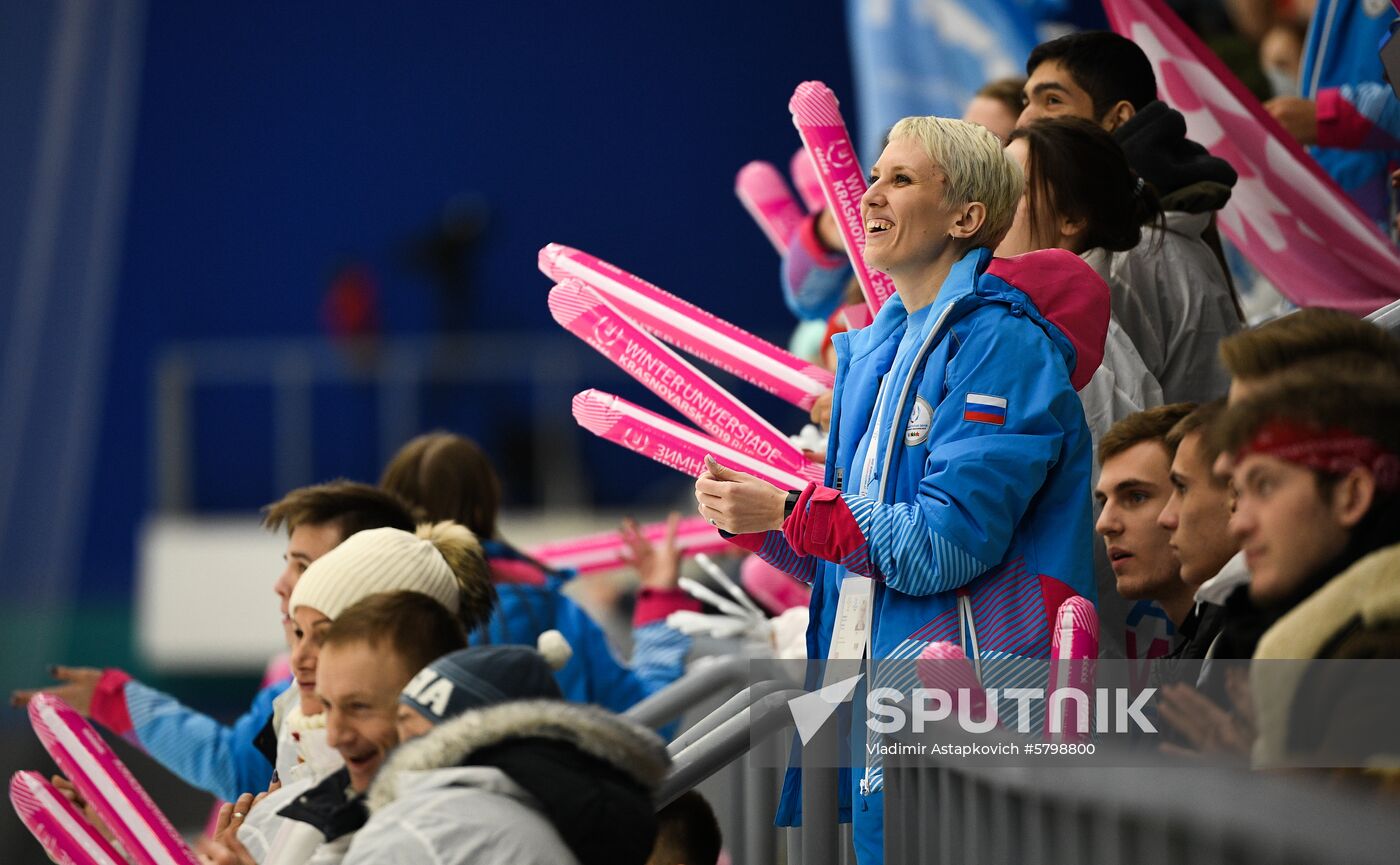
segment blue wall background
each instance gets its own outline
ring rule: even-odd
[[[831,1],[751,4],[521,4],[371,3],[243,5],[155,2],[149,5],[133,170],[96,475],[78,592],[85,599],[126,596],[130,588],[134,529],[149,504],[150,370],[156,351],[171,341],[211,337],[318,334],[327,275],[345,259],[367,263],[378,280],[385,333],[430,333],[436,328],[433,287],[403,264],[403,245],[457,195],[479,195],[490,211],[469,314],[472,329],[556,330],[544,302],[549,283],[535,269],[536,249],[552,240],[590,250],[754,330],[780,335],[790,323],[776,288],[776,258],[732,194],[732,174],[750,158],[784,163],[799,143],[788,118],[786,100],[798,81],[820,77],[841,93],[850,93],[841,5]],[[208,509],[255,508],[281,493],[268,485],[267,400],[253,392],[202,410],[196,504]],[[317,464],[323,474],[371,475],[376,469],[372,437],[355,445],[353,395],[326,409],[346,417],[332,464]],[[632,456],[590,446],[588,452],[641,483],[658,472]]]
[[[45,663],[116,664],[146,674],[132,652],[131,611],[136,532],[156,504],[152,375],[157,360],[172,345],[203,339],[327,338],[322,309],[330,275],[346,261],[366,267],[377,283],[383,335],[436,335],[441,326],[434,286],[405,264],[405,246],[437,221],[448,201],[474,201],[490,213],[463,316],[474,331],[552,334],[571,342],[548,315],[535,252],[551,240],[587,249],[755,331],[781,340],[792,326],[778,293],[776,256],[731,193],[734,172],[752,158],[785,164],[799,144],[785,105],[796,83],[813,77],[851,93],[840,0],[689,4],[372,2],[225,4],[143,0],[0,1],[0,407],[0,679],[9,687],[38,685]],[[199,511],[251,510],[275,498],[270,394],[256,388],[229,388],[196,396],[192,504]],[[374,479],[380,467],[370,397],[361,387],[315,393],[316,475]],[[578,438],[598,503],[656,505],[686,495],[686,480],[568,426],[557,433]],[[530,453],[516,446],[523,408],[499,387],[438,400],[425,420],[475,433],[513,469]],[[235,713],[251,682],[157,678],[153,682],[218,715]],[[48,766],[19,711],[0,712],[0,770]],[[136,769],[177,821],[198,821],[203,798],[171,796],[169,776]],[[9,861],[32,860],[38,851],[15,821],[0,821],[0,851]],[[780,426],[796,425],[798,413],[743,387],[737,390]],[[615,384],[604,361],[584,360],[605,388]],[[616,387],[655,409],[656,401]],[[532,504],[517,487],[514,504]]]

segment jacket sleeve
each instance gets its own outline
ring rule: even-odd
[[[1400,101],[1386,84],[1379,82],[1362,82],[1320,90],[1317,95],[1317,133],[1319,146],[1355,150],[1389,150],[1400,149]]]
[[[1016,527],[1060,455],[1065,432],[1059,417],[1080,410],[1058,351],[1029,322],[1012,327],[994,317],[975,315],[962,337],[964,344],[947,365],[945,396],[933,410],[923,476],[913,501],[884,504],[856,493],[839,494],[823,487],[813,491],[802,518],[784,529],[798,552],[809,552],[843,563],[849,570],[883,580],[890,589],[911,595],[929,595],[961,588],[1004,558]],[[983,422],[967,411],[969,393],[1005,399],[1005,419],[1000,423]]]
[[[1110,283],[1113,313],[1168,402],[1204,402],[1225,394],[1231,381],[1218,356],[1218,343],[1242,328],[1227,278],[1207,244],[1196,233],[1173,229],[1170,215],[1167,230],[1144,229],[1142,242],[1132,250],[1113,254]]]
[[[815,580],[819,556],[809,553],[800,552],[791,542],[787,532],[787,522],[783,530],[749,533],[726,536],[731,543],[756,555],[761,559],[781,571],[809,585]],[[810,497],[818,487],[813,483],[803,494]],[[800,499],[796,510],[802,510],[806,503]]]
[[[801,224],[790,241],[788,253],[783,259],[781,273],[784,300],[792,313],[801,320],[825,320],[836,310],[843,298],[845,285],[853,271],[844,253],[828,251],[817,236],[815,228],[816,215],[808,215]]]
[[[602,628],[581,608],[567,597],[559,596],[556,625],[570,643],[575,655],[575,661],[586,666],[587,700],[619,714],[680,677],[692,642],[690,638],[659,620],[634,626],[632,664],[628,666],[619,660]]]
[[[231,725],[225,725],[182,704],[173,697],[134,680],[128,680],[121,691],[136,743],[159,763],[186,782],[230,802],[245,792],[259,792],[266,789],[274,768],[254,745],[253,740],[271,717],[273,699],[288,687],[288,680],[273,684],[258,693],[249,709]]]

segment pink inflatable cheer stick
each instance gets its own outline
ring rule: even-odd
[[[765,463],[691,429],[641,408],[617,396],[593,389],[578,393],[573,400],[573,415],[581,426],[599,436],[684,473],[694,479],[704,471],[706,454],[712,455],[724,466],[751,474],[783,489],[802,489],[807,485],[808,478]]]
[[[50,755],[102,820],[115,834],[123,849],[141,865],[197,865],[197,861],[167,819],[91,725],[60,699],[49,694],[40,694],[29,702],[29,713],[32,726]]]
[[[798,85],[789,103],[794,122],[817,171],[827,206],[835,219],[864,295],[873,315],[894,292],[895,288],[887,275],[867,268],[864,259],[865,235],[859,202],[867,187],[833,92],[821,82],[809,81]]]
[[[810,602],[811,587],[764,561],[755,554],[746,558],[740,567],[740,577],[743,588],[774,616],[794,607],[807,607]]]
[[[796,473],[804,473],[811,462],[781,432],[668,347],[624,317],[596,291],[582,281],[570,279],[556,286],[549,294],[548,305],[556,321],[652,391],[713,438],[768,463]]]
[[[825,207],[825,199],[820,180],[811,158],[804,147],[796,151],[790,161],[790,177],[808,212],[813,212]]]
[[[1067,599],[1058,608],[1052,633],[1052,652],[1047,693],[1052,696],[1058,688],[1076,689],[1086,696],[1082,709],[1074,699],[1067,699],[1060,703],[1060,730],[1067,736],[1086,736],[1090,733],[1088,718],[1092,717],[1092,699],[1094,692],[1094,662],[1098,657],[1099,637],[1099,623],[1094,604],[1084,597],[1075,596]],[[1051,715],[1046,713],[1047,735],[1061,735],[1052,732],[1050,727]]]
[[[962,648],[954,643],[940,641],[931,643],[922,651],[917,662],[918,677],[925,687],[932,689],[940,689],[950,694],[952,710],[956,711],[964,690],[969,700],[970,717],[981,719],[986,718],[986,694]]]
[[[572,278],[583,280],[599,292],[623,315],[666,342],[808,411],[817,397],[833,388],[834,377],[827,371],[801,359],[609,263],[581,251],[558,244],[549,244],[539,252],[539,270],[559,282]]]
[[[530,555],[554,568],[571,568],[582,574],[618,568],[627,564],[623,553],[628,549],[618,532],[608,532],[582,538],[532,547]],[[717,535],[713,527],[699,517],[683,519],[678,524],[675,542],[678,550],[683,556],[726,551],[734,549],[729,543]],[[643,536],[656,545],[664,540],[666,529],[665,523],[654,523],[642,527]]]
[[[52,861],[67,865],[126,865],[125,860],[86,820],[82,814],[41,774],[31,771],[20,771],[13,775],[10,784],[10,798],[17,815],[44,849]]]
[[[753,161],[741,168],[735,178],[735,193],[745,208],[763,231],[779,255],[786,255],[790,238],[800,225],[806,214],[793,196],[778,170],[769,162]]]

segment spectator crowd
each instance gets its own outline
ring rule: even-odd
[[[867,266],[888,275],[898,291],[863,328],[846,327],[854,292],[847,253],[830,212],[818,209],[797,228],[781,267],[782,292],[798,318],[825,324],[824,344],[812,354],[835,372],[835,387],[812,411],[826,438],[823,479],[789,491],[711,459],[693,487],[698,512],[757,568],[807,605],[806,657],[914,658],[935,641],[956,643],[970,661],[1050,657],[1055,614],[1068,598],[1088,598],[1097,609],[1101,657],[1138,660],[1308,660],[1400,657],[1400,338],[1369,320],[1317,306],[1249,322],[1217,220],[1240,176],[1188,136],[1182,114],[1159,99],[1154,69],[1138,44],[1110,32],[1086,31],[1044,42],[1028,55],[1024,79],[990,82],[970,103],[966,119],[910,116],[891,127],[861,203]],[[722,845],[714,815],[695,792],[655,809],[674,728],[645,729],[620,714],[682,677],[695,641],[667,619],[704,607],[680,586],[680,556],[671,540],[653,543],[631,522],[621,531],[640,580],[625,663],[596,617],[562,590],[570,577],[506,541],[497,522],[502,492],[490,459],[468,438],[437,432],[407,442],[374,484],[338,480],[290,491],[263,512],[266,529],[286,535],[285,566],[274,582],[290,666],[252,697],[246,714],[225,724],[116,669],[56,667],[53,693],[190,784],[226,802],[198,849],[209,863],[716,863]],[[1369,16],[1362,1],[1319,0],[1312,28],[1304,4],[1226,3],[1276,95],[1266,106],[1382,230],[1393,228],[1400,108],[1372,50],[1396,15]],[[1357,735],[1349,719],[1291,730],[1289,704],[1300,683],[1285,676],[1164,678],[1158,715],[1178,750],[1233,750],[1260,768]],[[883,860],[882,767],[871,758],[842,789],[860,863]],[[840,629],[864,592],[870,626],[853,640]],[[790,826],[802,812],[790,784],[775,816]]]

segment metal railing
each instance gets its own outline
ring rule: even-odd
[[[1128,768],[978,767],[926,755],[906,757],[885,758],[885,861],[891,865],[965,865],[969,863],[1024,863],[1028,865],[1176,865],[1183,862],[1193,865],[1363,865],[1395,862],[1400,845],[1400,801],[1360,796],[1316,774],[1251,772],[1174,763]]]
[[[402,337],[340,342],[300,338],[223,339],[178,343],[165,348],[154,365],[151,402],[153,493],[163,513],[187,512],[194,497],[194,460],[197,447],[194,401],[201,389],[232,386],[269,388],[271,402],[272,473],[276,489],[290,489],[315,481],[316,425],[314,399],[317,388],[335,385],[366,385],[373,391],[374,430],[364,432],[375,441],[378,464],[383,464],[407,439],[421,431],[426,385],[512,385],[526,395],[538,471],[537,499],[545,507],[575,507],[587,499],[576,436],[560,436],[557,431],[571,427],[571,396],[584,386],[621,380],[624,376],[567,334],[494,332],[445,337]]]
[[[832,768],[804,769],[802,776],[802,829],[779,830],[774,827],[789,741],[778,733],[794,726],[789,702],[807,692],[788,681],[768,680],[749,683],[751,657],[741,653],[699,659],[683,677],[625,712],[630,719],[653,727],[672,722],[706,701],[723,700],[718,706],[695,719],[668,745],[673,767],[656,795],[658,809],[687,791],[707,783],[732,860],[737,865],[768,865],[781,862],[808,865],[835,865],[852,861],[849,834],[838,825],[837,769]],[[838,734],[835,724],[829,724],[800,751],[814,765],[834,767],[837,763]]]
[[[966,865],[970,863],[1033,865],[1173,865],[1183,862],[1199,865],[1378,865],[1394,861],[1400,848],[1400,799],[1363,795],[1319,773],[1264,773],[1137,758],[1135,767],[1016,767],[971,765],[961,758],[924,753],[911,757],[895,753],[884,758],[885,860],[890,865]],[[784,832],[773,827],[787,738],[778,734],[793,723],[789,701],[806,693],[781,680],[748,684],[688,727],[668,747],[674,765],[657,796],[658,808],[699,784],[720,782],[716,804],[739,802],[743,819],[725,828],[726,845],[737,865],[780,862],[825,865],[851,861],[849,828],[837,825],[837,771],[810,767],[836,765],[837,724],[828,723],[802,749],[802,828]],[[731,657],[709,661],[632,711],[663,721],[670,720],[681,707],[740,686],[749,658]]]
[[[624,716],[645,726],[658,727],[674,721],[703,701],[719,693],[739,689],[747,679],[750,661],[749,657],[741,654],[704,657],[695,660],[683,676],[628,709]]]

